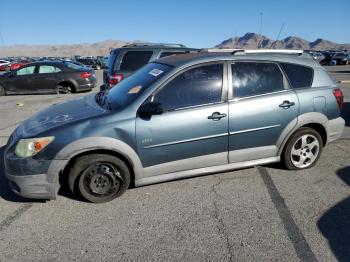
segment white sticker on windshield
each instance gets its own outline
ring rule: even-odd
[[[150,74],[156,77],[163,73],[163,71],[158,69],[154,69],[150,71],[149,74]]]

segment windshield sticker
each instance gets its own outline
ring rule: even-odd
[[[128,91],[129,94],[137,94],[142,88],[142,86],[140,85],[136,85],[138,86],[135,86]]]
[[[150,74],[156,77],[163,73],[163,71],[158,69],[154,69],[150,71],[149,74]]]

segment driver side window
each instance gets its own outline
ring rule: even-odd
[[[206,65],[190,69],[182,73],[176,77],[169,83],[156,93],[153,100],[161,105],[159,106],[165,111],[173,110],[183,108],[214,103],[220,102],[222,93],[223,77],[223,64],[212,64],[210,65]]]
[[[26,75],[33,74],[35,70],[35,66],[30,66],[22,68],[18,70],[17,70],[16,74],[19,75]]]

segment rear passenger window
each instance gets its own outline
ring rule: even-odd
[[[153,53],[152,51],[128,51],[124,56],[121,63],[120,70],[130,71],[134,71],[140,68],[149,62],[151,57]]]
[[[213,65],[207,65],[190,69],[179,75],[155,94],[154,100],[159,103],[164,110],[171,110],[219,102],[221,101],[223,74],[223,64],[215,64]]]
[[[161,52],[160,58],[168,56],[180,54],[184,54],[184,52],[163,52],[162,54]]]
[[[59,68],[49,65],[43,65],[39,66],[39,72],[37,73],[42,74],[49,73],[53,73],[61,71]]]
[[[282,63],[280,64],[287,76],[289,80],[292,87],[295,88],[311,87],[313,80],[313,70],[312,68],[299,65],[292,64],[286,63]]]
[[[258,95],[284,90],[284,86],[283,75],[281,71],[277,65],[273,63],[259,62],[236,62],[231,65],[232,73],[232,83],[233,93],[234,97],[245,97]]]

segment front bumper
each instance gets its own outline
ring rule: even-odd
[[[56,199],[57,194],[60,186],[58,179],[59,175],[55,176],[55,181],[50,181],[48,174],[43,174],[23,176],[17,176],[6,173],[5,174],[9,181],[9,185],[11,190],[15,193],[23,197],[29,198],[40,199],[52,199],[52,200]]]
[[[59,176],[60,172],[66,163],[64,160],[39,160],[31,158],[20,158],[14,155],[11,149],[7,148],[4,155],[5,175],[9,181],[10,188],[15,193],[23,197],[38,199],[56,199],[58,191],[60,187],[59,180]]]

